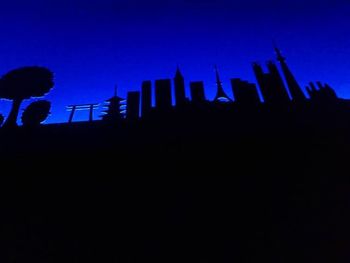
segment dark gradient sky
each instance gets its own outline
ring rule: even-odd
[[[346,0],[224,0],[165,0],[161,1],[119,0],[12,0],[7,3],[3,0],[0,10],[0,25],[1,31],[0,52],[1,56],[0,73],[4,75],[8,70],[25,65],[42,65],[50,68],[56,73],[56,86],[48,97],[54,104],[49,122],[65,121],[69,118],[64,106],[75,103],[101,102],[112,95],[116,82],[120,88],[120,95],[125,96],[128,90],[138,90],[142,80],[172,77],[178,63],[182,69],[187,81],[204,79],[209,99],[214,96],[215,86],[214,63],[219,65],[225,89],[232,95],[229,83],[230,78],[239,77],[256,82],[250,66],[252,61],[262,62],[274,58],[271,40],[275,39],[288,59],[288,63],[303,87],[311,80],[321,80],[332,84],[341,96],[350,98],[350,2]],[[1,101],[0,111],[7,114],[9,102]],[[88,117],[86,112],[77,118]]]

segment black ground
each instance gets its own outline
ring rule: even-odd
[[[11,131],[1,130],[2,177],[0,189],[1,215],[0,262],[215,262],[348,262],[350,239],[350,195],[349,174],[350,128],[348,111],[340,108],[318,110],[286,108],[278,111],[239,112],[222,110],[204,115],[173,116],[168,118],[113,125],[98,122],[67,125],[49,125],[34,129],[19,128]]]

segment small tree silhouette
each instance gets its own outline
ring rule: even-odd
[[[22,115],[21,121],[22,119],[23,126],[28,127],[36,127],[46,120],[50,113],[51,105],[52,104],[48,101],[44,100],[40,101],[37,101],[30,104],[25,110]]]
[[[12,108],[8,117],[3,127],[17,127],[17,119],[19,111],[20,106],[23,100],[32,98],[37,97],[42,97],[52,89],[54,85],[54,79],[53,74],[48,68],[42,67],[32,66],[34,67],[25,67],[16,69],[9,72],[3,76],[0,80],[0,98],[11,100],[13,101]]]

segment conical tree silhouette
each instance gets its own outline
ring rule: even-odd
[[[21,103],[24,101],[22,100],[38,97],[42,97],[52,89],[54,85],[54,78],[53,74],[48,68],[42,67],[33,66],[31,67],[25,67],[16,69],[9,72],[3,76],[0,80],[0,98],[11,100],[13,101],[12,108],[8,117],[3,127],[17,127],[17,119]]]

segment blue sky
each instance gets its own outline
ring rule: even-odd
[[[303,87],[310,81],[322,80],[332,85],[341,97],[350,98],[350,2],[339,0],[303,0],[265,0],[214,0],[167,0],[163,1],[119,0],[13,0],[3,3],[0,12],[0,30],[2,37],[0,44],[0,75],[14,68],[29,65],[38,65],[47,66],[55,72],[56,80],[55,88],[47,97],[53,103],[52,114],[48,122],[59,122],[66,121],[69,115],[65,110],[66,105],[82,103],[102,102],[113,94],[114,85],[118,84],[122,97],[130,90],[139,90],[142,80],[173,77],[177,64],[181,67],[187,83],[192,80],[204,80],[207,97],[212,98],[215,92],[215,76],[213,67],[216,63],[220,70],[224,86],[228,94],[232,95],[229,83],[230,78],[239,77],[256,83],[250,64],[255,61],[262,62],[275,58],[271,42],[275,39],[285,55],[290,66]],[[0,112],[7,114],[10,102],[0,101]],[[87,114],[80,113],[78,118],[87,118]]]

